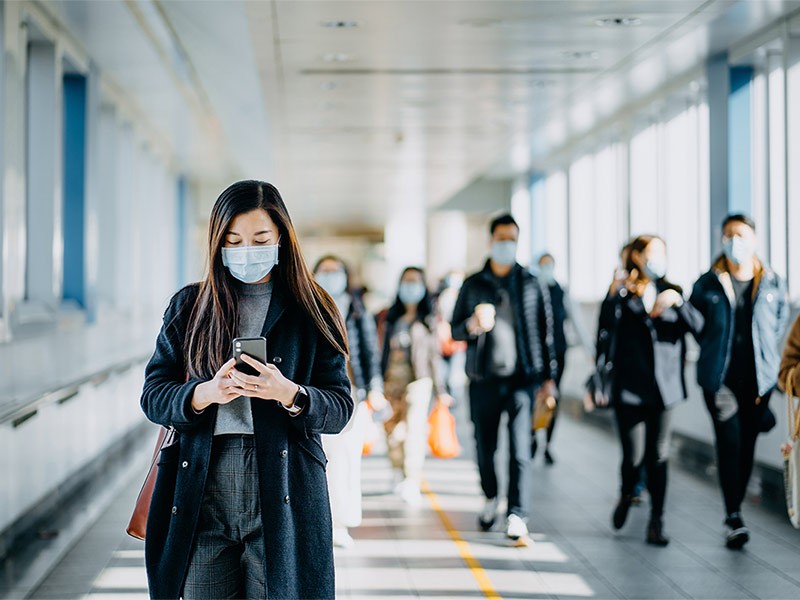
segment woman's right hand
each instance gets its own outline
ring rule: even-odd
[[[197,412],[201,412],[210,405],[215,404],[227,404],[241,395],[238,391],[231,391],[237,389],[237,385],[229,376],[230,372],[234,367],[236,362],[234,358],[230,358],[217,372],[211,380],[202,383],[195,387],[194,393],[191,402],[192,408]]]

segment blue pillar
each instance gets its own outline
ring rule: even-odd
[[[728,212],[728,188],[729,184],[728,169],[729,154],[728,149],[728,121],[730,86],[730,72],[727,59],[727,54],[723,53],[709,58],[707,65],[709,120],[709,149],[710,217],[710,249],[712,258],[721,252],[721,237],[718,228]]]
[[[728,212],[752,214],[752,187],[751,164],[752,137],[751,130],[751,111],[753,68],[749,66],[738,66],[730,68],[730,84],[728,120],[729,138],[728,154],[729,168],[729,189]]]
[[[84,242],[85,202],[86,120],[86,78],[81,75],[64,75],[63,95],[64,101],[64,131],[63,144],[64,148],[63,217],[63,300],[74,300],[80,307],[85,307],[85,246]]]

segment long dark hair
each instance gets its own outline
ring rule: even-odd
[[[260,209],[265,210],[277,227],[280,241],[279,262],[272,270],[272,281],[285,288],[290,298],[295,299],[327,341],[340,353],[348,355],[347,339],[344,323],[333,300],[314,280],[305,263],[292,222],[280,193],[273,185],[262,181],[247,180],[234,183],[221,193],[213,207],[210,219],[208,241],[208,269],[206,278],[201,281],[197,299],[190,317],[184,349],[187,369],[191,377],[210,378],[229,357],[238,319],[238,309],[232,277],[222,262],[221,252],[229,226],[237,215]]]
[[[418,304],[417,309],[416,320],[421,322],[430,328],[429,318],[433,313],[433,300],[427,287],[424,270],[419,267],[406,267],[403,271],[400,277],[400,282],[407,272],[416,272],[420,274],[425,289],[425,293],[422,299]],[[406,307],[400,299],[399,290],[392,306],[388,310],[386,320],[392,324],[402,317],[406,311]]]

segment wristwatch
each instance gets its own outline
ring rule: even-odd
[[[308,396],[306,389],[302,386],[298,385],[298,389],[294,397],[292,404],[288,406],[281,404],[286,411],[290,413],[291,416],[295,416],[301,413],[307,404]]]

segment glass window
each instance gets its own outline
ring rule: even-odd
[[[768,125],[768,181],[769,191],[768,214],[768,227],[759,228],[764,232],[760,237],[768,237],[769,251],[767,255],[773,269],[781,275],[787,275],[787,198],[786,175],[786,114],[785,91],[785,73],[782,56],[776,55],[769,58],[770,67],[767,83],[767,90],[769,110],[767,111]]]
[[[4,316],[6,300],[4,292],[3,281],[5,267],[4,260],[5,253],[0,252],[0,319]],[[4,247],[4,220],[5,190],[0,185],[0,249]],[[0,115],[5,114],[4,103],[5,97],[4,88],[5,78],[4,61],[0,61]],[[0,48],[5,48],[4,39],[4,10],[0,10]],[[4,119],[0,119],[0,140],[5,140],[4,123]],[[0,144],[0,166],[5,167],[3,144]],[[0,324],[0,343],[5,336],[4,329]]]
[[[759,229],[759,245],[757,249],[757,254],[769,262],[770,256],[769,237],[768,233],[769,213],[769,189],[768,118],[768,95],[767,76],[763,71],[758,71],[753,79],[751,87],[751,166],[752,180],[751,185],[752,207],[751,214]]]
[[[592,267],[593,279],[592,287],[595,299],[602,298],[608,289],[615,267],[619,260],[619,251],[626,236],[621,215],[626,208],[621,188],[620,173],[623,155],[620,144],[615,143],[605,147],[596,154],[594,159],[595,191],[593,225],[595,232],[594,244],[588,257],[593,263]]]
[[[56,289],[55,281],[59,281],[61,267],[60,252],[63,247],[61,236],[61,204],[55,202],[59,168],[57,164],[58,120],[59,111],[56,102],[56,80],[57,64],[54,44],[46,42],[28,43],[26,100],[27,118],[26,141],[26,236],[25,299],[30,314],[25,315],[25,320],[39,320],[48,318],[48,312],[55,308]]]
[[[797,168],[793,168],[788,171],[789,181],[787,204],[787,227],[791,235],[787,236],[788,248],[788,257],[787,272],[790,294],[794,301],[800,301],[800,172]],[[786,131],[788,143],[787,154],[787,165],[800,165],[800,43],[794,42],[794,54],[786,77],[787,91],[787,124]]]
[[[692,107],[679,113],[664,125],[664,155],[662,161],[664,171],[663,188],[664,219],[661,233],[667,244],[669,255],[669,275],[671,279],[685,288],[689,287],[699,273],[701,267],[697,259],[701,237],[698,220],[698,201],[699,165],[698,146],[696,142],[698,132],[697,109]]]
[[[568,205],[568,183],[566,174],[562,170],[548,175],[544,183],[544,207],[542,212],[545,225],[544,230],[545,249],[554,256],[556,267],[556,277],[561,281],[567,281],[571,276],[568,262],[569,252]]]
[[[630,219],[631,237],[642,234],[658,232],[659,228],[658,177],[659,173],[658,160],[658,129],[654,123],[633,136],[630,145]]]
[[[580,300],[590,300],[597,299],[596,278],[593,251],[595,247],[594,171],[594,155],[586,155],[574,162],[569,171],[569,244],[570,288],[574,298]]]

